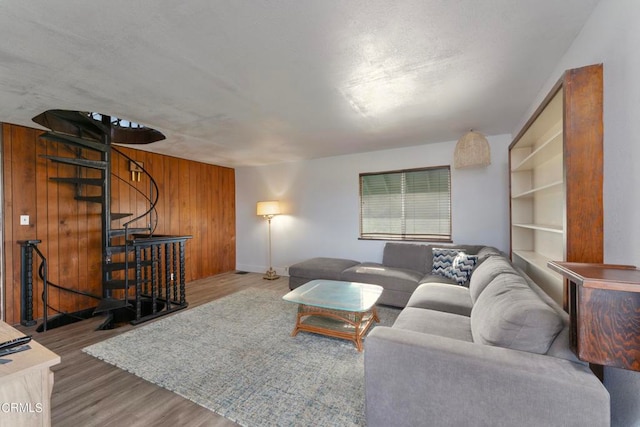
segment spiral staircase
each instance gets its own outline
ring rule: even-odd
[[[156,207],[159,195],[157,183],[140,162],[136,162],[111,143],[144,144],[164,139],[162,134],[152,129],[101,114],[64,110],[49,110],[33,118],[35,122],[51,130],[39,137],[62,148],[57,153],[69,153],[63,156],[42,155],[51,162],[74,166],[63,170],[74,170],[72,175],[49,178],[61,185],[72,185],[75,189],[75,200],[101,205],[102,295],[95,295],[53,283],[46,279],[46,258],[37,248],[37,240],[23,242],[23,263],[28,264],[33,258],[33,248],[43,260],[38,271],[45,284],[43,329],[47,330],[48,310],[71,319],[81,317],[81,313],[65,313],[51,306],[47,298],[47,286],[53,286],[63,293],[69,292],[97,299],[97,306],[92,310],[91,315],[104,314],[106,319],[100,328],[110,328],[123,321],[138,323],[188,307],[185,296],[185,242],[192,236],[170,236],[153,234],[157,218]],[[146,206],[143,213],[135,215],[127,212],[112,212],[111,187],[113,179],[119,179],[127,184],[145,200]],[[143,177],[150,185],[147,193],[112,172],[115,156],[123,156],[138,178]],[[31,277],[28,272],[23,275],[23,282]]]

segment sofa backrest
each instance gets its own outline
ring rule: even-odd
[[[472,255],[477,254],[485,246],[477,245],[471,245],[431,244],[428,245],[418,244],[387,242],[384,247],[382,264],[389,267],[418,271],[424,274],[431,273],[433,265],[433,256],[432,249],[435,247],[441,248],[460,249]]]
[[[489,284],[497,277],[502,274],[508,274],[519,275],[515,268],[507,258],[498,255],[494,256],[489,256],[479,262],[477,266],[473,271],[469,283],[469,290],[472,301],[474,303]]]
[[[490,246],[483,246],[477,253],[476,255],[478,256],[479,262],[481,262],[488,257],[493,256],[501,256],[506,257],[506,254],[498,249],[494,247]]]
[[[488,284],[473,306],[470,317],[471,329],[474,342],[545,355],[564,326],[562,319],[555,310],[551,307],[533,290],[529,286],[526,279],[519,275],[507,273],[498,276]]]
[[[394,243],[388,242],[384,247],[382,264],[388,267],[398,268],[418,271],[424,274],[431,271],[432,259],[432,251],[430,245],[411,244],[399,243]]]
[[[580,361],[570,347],[569,334],[570,319],[568,313],[531,279],[528,276],[521,268],[515,266],[516,270],[527,282],[529,287],[550,307],[556,312],[563,322],[563,328],[552,343],[546,354],[552,356],[584,364],[588,363]]]

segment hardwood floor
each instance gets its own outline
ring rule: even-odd
[[[16,327],[24,332],[33,335],[34,339],[61,356],[61,363],[53,368],[55,379],[52,397],[52,423],[53,427],[74,426],[179,426],[235,426],[238,425],[169,391],[148,382],[82,352],[82,348],[143,325],[133,326],[128,324],[109,331],[95,331],[104,318],[97,317],[41,333],[34,332],[36,328]],[[253,273],[243,274],[226,273],[186,284],[189,309],[250,287],[280,290],[283,295],[288,291],[288,280],[285,276],[273,281],[262,280],[262,275]]]

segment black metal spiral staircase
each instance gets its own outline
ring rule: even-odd
[[[76,187],[74,199],[101,205],[102,292],[100,296],[78,291],[48,282],[41,267],[39,271],[46,288],[49,284],[61,290],[100,299],[92,314],[107,314],[102,328],[112,328],[114,323],[126,320],[137,323],[184,308],[188,305],[185,298],[185,242],[192,236],[159,236],[154,234],[157,213],[155,209],[159,195],[157,183],[143,166],[113,146],[111,142],[134,143],[148,143],[163,139],[163,135],[152,129],[141,127],[121,128],[117,119],[98,114],[63,110],[50,110],[37,116],[32,120],[52,130],[39,136],[52,143],[60,144],[69,156],[42,156],[52,162],[74,166],[72,176],[51,177],[52,181]],[[147,207],[143,213],[136,215],[131,213],[111,212],[111,185],[112,177],[122,180],[145,199]],[[122,156],[138,168],[139,173],[149,182],[149,194],[144,193],[127,181],[112,173],[113,155]],[[33,240],[21,243],[31,258],[29,247],[37,245],[39,241]],[[45,298],[45,324],[47,319],[47,307],[59,313],[73,316],[73,313],[62,313],[49,305]],[[125,219],[124,223],[117,227],[112,224]]]

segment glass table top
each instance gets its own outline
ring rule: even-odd
[[[362,312],[367,311],[375,305],[383,290],[382,286],[367,284],[350,282],[327,280],[312,280],[286,294],[283,299],[290,302],[334,310],[338,310],[356,312]]]

